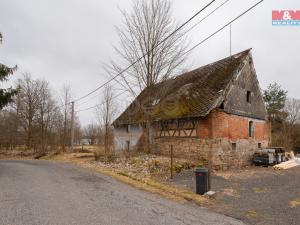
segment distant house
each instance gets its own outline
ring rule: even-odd
[[[210,158],[216,170],[247,165],[254,152],[258,148],[267,147],[270,142],[271,131],[264,103],[254,67],[250,49],[242,52],[183,74],[174,78],[159,83],[153,87],[143,90],[136,99],[113,123],[114,127],[115,146],[117,150],[138,148],[142,146],[145,133],[145,126],[150,123],[150,138],[152,151],[161,154],[169,154],[169,145],[173,145],[177,156],[202,160],[206,163]]]
[[[92,142],[90,138],[81,138],[80,141],[80,145],[91,145],[91,141]]]

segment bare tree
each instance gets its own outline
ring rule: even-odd
[[[119,38],[119,45],[114,48],[118,59],[110,63],[105,69],[111,76],[115,76],[121,72],[130,65],[134,65],[123,73],[118,81],[120,85],[136,97],[135,90],[137,89],[142,90],[146,88],[150,90],[154,85],[175,75],[181,70],[187,58],[186,50],[188,46],[186,39],[181,31],[173,33],[176,28],[178,27],[172,17],[172,6],[170,0],[133,0],[132,8],[132,12],[121,11],[123,16],[123,21],[122,25],[116,28]],[[146,122],[144,128],[145,133],[144,140],[144,147],[147,152],[150,152],[150,118],[147,118],[148,113],[143,109],[140,103],[136,103],[145,112]]]
[[[99,116],[99,120],[100,124],[104,127],[104,138],[105,154],[107,155],[112,152],[110,152],[110,142],[112,135],[111,128],[111,124],[113,119],[116,114],[116,104],[115,106],[113,91],[111,86],[107,85],[104,90],[103,93],[103,98],[101,102],[97,108],[97,113]]]
[[[124,88],[131,89],[137,86],[141,90],[147,87],[150,87],[159,82],[166,79],[175,74],[179,71],[186,60],[185,50],[187,47],[187,43],[183,36],[181,31],[178,32],[166,39],[175,29],[176,25],[172,17],[172,10],[171,1],[167,0],[134,0],[132,6],[132,12],[121,11],[123,16],[123,21],[122,25],[116,28],[119,38],[119,46],[115,46],[115,51],[119,59],[116,61],[111,61],[111,64],[106,69],[109,73],[114,75],[120,72],[129,65],[136,63],[123,74],[121,82]],[[143,59],[135,63],[142,56],[146,56]]]
[[[68,143],[67,139],[68,135],[69,117],[70,113],[70,109],[71,95],[70,87],[66,85],[65,85],[62,90],[62,99],[63,105],[62,112],[64,116],[63,123],[63,127],[62,144],[62,150],[65,151],[65,148]]]
[[[57,118],[58,109],[56,104],[53,98],[47,81],[42,80],[43,81],[40,81],[41,85],[40,92],[40,103],[39,110],[38,125],[40,129],[40,137],[41,147],[43,152],[45,151],[47,146],[48,146],[48,136],[49,136],[48,132],[50,132],[53,125],[54,120],[58,119]]]
[[[18,130],[23,130],[26,135],[26,145],[28,149],[35,148],[40,146],[42,151],[45,151],[48,144],[48,136],[49,136],[55,120],[59,119],[58,112],[58,108],[54,100],[52,95],[48,83],[44,80],[34,79],[33,80],[29,74],[25,74],[22,78],[17,81],[18,88],[19,90],[17,94],[14,99],[14,103],[12,104],[12,108],[15,113],[16,117],[15,122],[15,130],[17,134]]]
[[[25,144],[27,149],[41,150],[43,153],[49,149],[56,150],[56,147],[62,144],[62,137],[65,137],[64,144],[69,134],[68,130],[69,118],[69,107],[67,106],[61,110],[53,96],[48,83],[44,80],[36,79],[32,79],[29,74],[25,74],[22,78],[18,79],[16,85],[18,88],[18,92],[13,99],[14,101],[7,106],[4,110],[0,111],[0,147],[6,147],[6,149],[13,148],[18,145],[23,147]],[[75,116],[75,127],[78,140],[80,137],[80,125],[78,120]],[[65,91],[64,100],[68,102],[69,91]]]
[[[16,108],[17,108],[19,118],[22,126],[26,133],[26,145],[28,149],[33,148],[33,135],[34,125],[37,121],[38,116],[39,112],[40,102],[40,94],[42,83],[38,80],[32,80],[30,74],[25,74],[23,78],[17,81],[17,85],[19,88],[19,92],[16,98],[15,104],[17,104]]]
[[[278,140],[281,140],[282,145],[290,149],[295,146],[297,133],[297,128],[298,128],[297,124],[299,124],[300,120],[300,100],[298,99],[288,98],[285,103],[284,110],[286,117],[286,118],[283,124],[282,129],[278,138]]]
[[[84,129],[84,135],[88,140],[89,138],[89,143],[90,145],[94,145],[96,141],[98,134],[98,127],[94,124],[88,124]]]
[[[45,146],[49,146],[53,150],[57,150],[61,143],[61,135],[63,120],[64,118],[55,100],[51,100],[48,105],[46,111],[48,115],[46,120],[45,137]]]
[[[288,98],[285,103],[284,111],[287,112],[288,116],[287,117],[287,121],[292,125],[293,125],[298,122],[300,122],[300,99]]]
[[[3,110],[0,110],[0,149],[4,147],[7,149],[5,150],[11,150],[18,144],[19,138],[17,130],[17,116],[15,111],[10,107],[7,108]]]

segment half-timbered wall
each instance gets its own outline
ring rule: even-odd
[[[197,120],[191,120],[185,119],[187,120],[182,120],[164,121],[160,122],[154,125],[155,129],[155,136],[156,138],[163,137],[197,137]]]

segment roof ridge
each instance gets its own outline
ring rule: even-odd
[[[164,80],[156,84],[150,88],[146,88],[135,98],[143,104],[148,105],[149,101],[155,99],[153,98],[159,99],[157,104],[150,106],[148,110],[150,119],[162,120],[183,117],[205,116],[219,103],[221,98],[226,95],[226,90],[230,89],[231,82],[236,76],[236,75],[247,58],[252,57],[249,53],[251,49],[246,50],[227,57],[182,74],[176,77]],[[145,119],[139,108],[134,106],[133,103],[113,122],[121,123],[132,122],[141,122]],[[190,83],[194,84],[187,89],[182,89],[182,87]],[[130,107],[134,107],[135,114],[131,111]],[[154,97],[153,93],[156,93]]]
[[[233,58],[239,55],[242,55],[246,53],[248,54],[252,49],[253,48],[250,48],[243,51],[236,53],[233,55],[223,58],[222,58],[218,60],[204,65],[199,67],[183,73],[167,79],[165,80],[163,80],[155,84],[154,86],[163,84],[165,82],[172,80],[174,80],[183,76],[190,73],[196,72],[196,71],[212,65],[212,64],[216,64],[221,62],[222,61],[229,60],[227,59]],[[142,91],[143,92],[145,89]]]
[[[172,79],[177,79],[176,78],[184,75],[188,73],[192,72],[196,70],[201,69],[207,66],[211,66],[210,65],[219,63],[228,59],[233,58],[239,55],[242,55],[246,53],[248,54],[252,49],[253,48],[250,48],[241,52],[239,52],[233,55],[219,59],[219,60],[204,65],[199,67],[192,70],[179,75]],[[169,78],[171,79],[173,78]],[[169,80],[168,78],[167,80]]]

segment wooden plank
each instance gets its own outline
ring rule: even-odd
[[[289,161],[278,164],[274,166],[272,167],[276,169],[277,169],[281,170],[279,169],[285,169],[283,170],[288,169],[295,167],[300,165],[294,160],[289,160]]]

